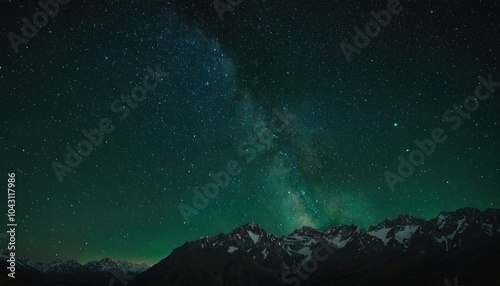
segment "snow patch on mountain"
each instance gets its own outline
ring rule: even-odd
[[[458,221],[457,229],[456,229],[455,233],[463,233],[463,231],[467,228],[468,224],[466,223],[466,219],[464,216],[464,218]]]
[[[388,245],[386,244],[389,242],[390,238],[387,237],[387,234],[393,229],[391,228],[382,228],[382,229],[374,231],[369,232],[367,233],[373,236],[378,238],[383,241],[384,245]]]
[[[341,239],[343,238],[339,235],[333,239],[327,239],[328,242],[332,243],[338,247],[338,248],[342,248],[346,246],[345,245],[352,240],[352,237],[348,238],[344,240]]]
[[[442,214],[439,214],[438,218],[437,219],[437,224],[439,229],[441,229],[445,226],[447,218],[449,217]]]
[[[298,253],[305,256],[310,257],[312,254],[312,249],[308,247],[304,247],[297,251],[297,253]]]
[[[307,238],[299,235],[298,234],[294,234],[294,235],[286,237],[287,241],[288,239],[292,240],[291,239],[299,241],[303,241],[308,239]]]
[[[403,230],[395,233],[395,238],[399,243],[404,244],[409,240],[420,226],[418,225],[407,225]]]
[[[248,233],[250,237],[254,243],[254,244],[258,242],[261,236],[262,235],[257,235],[252,232],[253,231],[247,230]]]
[[[447,252],[449,250],[448,239],[447,237],[443,236],[442,236],[438,238],[437,237],[433,237],[434,241],[439,242],[437,243],[441,243],[444,242],[445,244],[445,248]]]
[[[262,249],[262,252],[261,252],[264,257],[265,260],[266,258],[269,253],[266,247],[263,251]]]

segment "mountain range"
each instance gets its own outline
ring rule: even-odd
[[[114,260],[109,258],[105,258],[98,261],[92,261],[83,265],[74,260],[69,260],[65,261],[57,260],[47,263],[36,262],[24,257],[16,259],[16,279],[6,278],[8,273],[4,271],[7,267],[6,261],[9,257],[4,253],[0,253],[0,266],[2,269],[2,275],[1,282],[5,281],[7,284],[0,284],[12,286],[17,285],[56,285],[60,286],[71,285],[108,285],[112,278],[119,282],[118,278],[125,278],[134,276],[147,270],[150,266],[144,263],[138,264],[122,260]],[[116,286],[121,285],[117,281]]]
[[[229,232],[187,243],[172,251],[170,255],[153,266],[139,265],[124,261],[106,259],[81,265],[74,261],[57,261],[48,264],[36,263],[26,259],[20,261],[16,283],[7,285],[128,285],[132,286],[181,285],[330,285],[469,285],[500,285],[500,209],[489,209],[482,211],[472,208],[464,208],[451,212],[442,212],[435,218],[428,220],[405,214],[400,215],[395,219],[388,218],[365,231],[354,225],[343,225],[321,230],[305,226],[285,236],[277,237],[267,232],[258,223],[248,223]],[[5,256],[0,259],[0,265],[5,263]],[[127,279],[119,279],[120,274]]]

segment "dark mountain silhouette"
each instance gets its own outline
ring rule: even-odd
[[[130,286],[189,285],[383,285],[500,285],[500,209],[490,209],[483,211],[472,208],[465,208],[452,212],[442,212],[436,218],[428,220],[404,214],[394,220],[389,218],[365,231],[354,225],[343,225],[321,231],[310,227],[304,227],[282,237],[277,237],[265,231],[259,224],[249,223],[228,233],[189,242],[174,250],[169,256],[145,271],[125,283]],[[46,273],[23,266],[18,271],[17,283],[25,283],[8,285],[109,285],[109,280],[114,278],[107,270],[112,268],[96,267],[90,270],[83,270],[76,265],[77,272],[71,267],[77,262],[64,262],[69,266],[57,268],[60,272]],[[93,282],[83,281],[81,277],[89,277],[102,275]],[[79,280],[60,279],[65,275],[73,275]],[[54,279],[58,279],[68,284],[56,284]],[[115,281],[114,286],[122,285],[119,281]],[[122,268],[122,273],[128,272]]]

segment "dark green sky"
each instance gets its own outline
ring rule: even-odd
[[[1,121],[2,174],[14,171],[17,179],[18,255],[38,260],[75,259],[81,262],[109,257],[153,264],[187,241],[226,232],[253,220],[275,235],[283,235],[306,224],[318,228],[354,223],[365,229],[383,219],[406,213],[431,219],[439,213],[463,207],[500,208],[499,86],[457,130],[442,120],[444,112],[474,94],[480,75],[500,82],[498,1],[440,1],[400,2],[404,9],[348,64],[339,46],[342,41],[353,45],[354,28],[371,21],[370,11],[386,8],[386,1],[296,1],[277,3],[245,0],[221,21],[208,0],[188,5],[171,5],[161,1],[108,1],[98,4],[75,0],[67,4],[16,54],[6,36],[11,31],[20,34],[22,16],[30,16],[40,9],[35,3],[0,3],[2,37],[0,61]],[[404,183],[397,183],[393,193],[383,177],[386,171],[397,173],[400,154],[407,158],[416,147],[413,140],[430,138],[433,128],[443,128],[448,137]],[[114,129],[60,182],[52,169],[52,162],[64,163],[67,145],[74,148],[85,138],[81,131],[97,128],[101,119],[110,118]],[[190,216],[187,224],[178,208],[181,203],[193,207],[193,187],[201,189],[212,180],[208,173],[222,171],[232,159],[237,161],[241,170],[199,214]],[[142,83],[148,67],[158,67],[169,74],[133,108],[120,98]],[[276,110],[293,114],[286,129],[275,133],[267,146],[249,144],[249,138],[276,117]],[[123,111],[113,112],[111,104],[117,100],[130,111],[126,118],[120,119]],[[250,162],[246,161],[253,149],[256,153]]]

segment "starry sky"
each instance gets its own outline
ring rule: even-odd
[[[443,119],[444,112],[474,93],[480,75],[500,81],[499,61],[500,3],[496,1],[401,1],[402,11],[348,62],[339,46],[343,42],[354,45],[355,27],[363,27],[373,19],[369,12],[387,8],[387,1],[286,1],[244,0],[221,20],[210,1],[80,1],[74,0],[61,6],[57,14],[15,53],[7,36],[11,32],[21,35],[22,17],[30,18],[41,9],[34,1],[1,1],[0,84],[3,96],[0,105],[2,174],[16,171],[17,255],[46,262],[56,259],[75,259],[82,263],[107,257],[154,264],[187,241],[226,232],[253,220],[275,235],[284,235],[304,225],[322,229],[341,224],[355,224],[364,229],[384,219],[406,213],[427,218],[462,207],[500,208],[500,136],[499,127],[500,87],[454,131]],[[396,174],[400,156],[407,157],[416,147],[413,140],[430,138],[433,129],[442,128],[448,136],[413,174],[391,190],[384,175],[387,170]],[[98,128],[102,119],[108,119],[113,131],[103,134],[102,142],[59,180],[53,168],[53,162],[64,163],[68,146],[74,149],[85,137],[83,131]],[[184,205],[194,210],[193,197],[213,180],[209,174],[227,170],[228,162],[238,162],[239,170],[208,204],[185,220],[178,206]],[[132,90],[142,84],[148,69],[157,75],[148,80],[157,87],[138,102],[126,102]],[[279,125],[286,121],[285,128],[269,133],[271,121]],[[1,211],[6,213],[6,204],[2,202]]]

